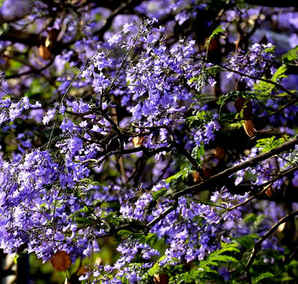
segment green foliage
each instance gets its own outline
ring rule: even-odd
[[[177,282],[175,283],[202,283],[201,280],[214,279],[219,278],[217,269],[225,265],[233,263],[238,263],[239,261],[236,256],[240,253],[239,245],[236,241],[229,243],[222,243],[221,248],[213,252],[208,256],[206,260],[203,260],[199,262],[198,266],[194,266],[189,272],[185,272],[177,276],[175,279]]]
[[[9,25],[7,23],[3,23],[2,25],[1,23],[0,30],[0,37],[3,33],[4,34],[8,31]],[[2,5],[2,1],[4,0],[0,0],[0,7]]]
[[[294,63],[292,62],[298,60],[298,46],[294,47],[296,48],[291,49],[286,53],[282,56],[282,60],[285,64],[290,63]]]
[[[282,138],[277,138],[274,136],[268,138],[258,139],[257,142],[256,147],[260,149],[263,153],[267,152],[281,145],[287,141],[287,136],[281,137]]]
[[[220,24],[219,26],[215,28],[209,37],[206,42],[206,49],[208,50],[210,43],[212,39],[225,31],[223,27]]]
[[[248,223],[252,223],[255,222],[257,217],[255,213],[250,213],[246,215],[243,220],[244,222],[250,224]]]
[[[247,250],[248,250],[252,249],[255,243],[255,239],[259,238],[257,234],[247,234],[249,235],[245,235],[236,239],[235,241],[239,243],[241,247]]]
[[[162,254],[164,254],[166,247],[166,243],[164,238],[160,238],[156,235],[158,234],[151,233],[149,233],[145,236],[146,235],[140,235],[138,239],[141,242],[147,244],[152,248],[157,250],[158,251]]]
[[[276,87],[276,85],[272,84],[273,83],[262,81],[260,81],[254,85],[253,90],[257,93],[257,97],[259,98],[266,97],[270,95]],[[287,76],[286,72],[287,70],[287,66],[284,64],[280,66],[273,75],[271,79],[271,81],[277,83],[284,78],[288,77]]]
[[[221,70],[221,67],[217,65],[216,65],[209,67],[205,69],[205,72],[211,76],[215,77],[214,76]]]
[[[129,230],[123,229],[124,230],[119,230],[117,233],[118,236],[122,239],[127,239],[133,235],[133,232]]]
[[[193,126],[195,124],[196,126],[200,126],[209,121],[212,119],[212,114],[210,112],[206,111],[203,111],[199,110],[201,111],[196,111],[192,116],[188,116],[187,119],[188,124],[189,126]]]
[[[272,77],[272,81],[274,82],[278,82],[277,81],[287,77],[287,75],[285,74],[287,70],[287,66],[284,64],[280,66],[273,75]]]
[[[275,275],[270,272],[266,272],[264,273],[263,273],[254,279],[253,283],[258,283],[265,279],[271,278],[274,277],[274,276]]]
[[[200,146],[195,146],[192,151],[192,154],[191,154],[194,159],[196,159],[196,160],[200,166],[201,160],[201,159],[204,155],[205,153],[205,148],[203,143],[202,142]]]
[[[161,189],[152,193],[152,196],[154,200],[158,200],[161,196],[163,196],[167,193],[167,189],[165,188],[161,188]]]
[[[162,256],[162,257],[158,259],[158,260],[148,271],[148,275],[152,276],[159,273],[161,269],[160,264],[161,261],[165,259],[166,256]]]
[[[191,168],[190,165],[184,165],[180,171],[179,171],[175,174],[167,178],[166,181],[168,183],[175,181],[176,181],[181,178],[182,179],[186,179],[191,172]]]

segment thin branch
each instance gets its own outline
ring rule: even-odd
[[[6,76],[5,77],[6,80],[17,78],[27,75],[33,74],[37,74],[42,76],[49,80],[45,75],[43,75],[42,71],[43,71],[52,65],[53,61],[52,59],[51,61],[46,64],[46,65],[39,69],[36,68],[31,65],[26,64],[28,63],[22,63],[25,64],[31,68],[30,70],[22,72],[23,73],[18,73]],[[19,59],[13,58],[14,60],[18,60]]]
[[[169,207],[163,212],[149,223],[146,226],[147,228],[151,228],[160,221],[177,207],[177,201],[174,201],[176,202]]]
[[[288,89],[284,87],[280,84],[271,80],[263,78],[256,77],[230,68],[222,65],[221,64],[217,64],[218,66],[227,71],[235,73],[240,75],[244,77],[251,78],[249,79],[257,80],[269,83],[275,86],[281,90],[292,96],[293,96],[293,93],[288,90]]]
[[[282,177],[290,174],[297,170],[298,170],[298,165],[296,166],[291,168],[287,170],[281,172],[273,179],[261,185],[258,185],[258,187],[264,187],[261,191],[250,197],[244,201],[231,207],[226,209],[226,210],[231,211],[237,208],[245,205],[251,201],[252,200],[263,194],[272,184],[274,182]]]
[[[170,151],[172,149],[169,147],[160,147],[151,151],[150,151],[146,148],[142,146],[134,148],[119,150],[111,151],[103,155],[101,158],[97,159],[88,159],[84,161],[76,161],[79,162],[82,164],[93,163],[99,164],[100,163],[108,157],[110,156],[117,155],[122,155],[134,153],[142,151],[147,153],[148,155],[152,155],[156,154],[160,152],[166,151]]]
[[[277,230],[280,225],[286,222],[290,219],[296,215],[298,215],[298,210],[295,211],[287,215],[282,218],[269,229],[261,238],[255,245],[250,256],[246,266],[246,269],[249,270],[249,267],[252,265],[257,253],[261,248],[261,245],[263,241],[269,237]]]
[[[277,7],[281,7],[279,8],[286,7],[298,7],[298,2],[295,0],[258,0],[247,0],[245,1],[247,4],[260,6]]]
[[[188,193],[199,192],[208,189],[208,187],[212,186],[223,180],[227,177],[236,172],[245,168],[254,166],[258,163],[271,157],[282,152],[283,152],[292,148],[297,144],[298,140],[297,138],[295,138],[287,142],[276,148],[275,148],[268,152],[259,155],[246,161],[222,171],[219,173],[210,177],[210,178],[196,185],[191,186],[181,191],[177,192],[171,197],[176,198],[177,198]]]
[[[95,32],[94,34],[98,35],[99,39],[102,40],[105,33],[110,28],[115,17],[126,10],[132,8],[136,6],[142,2],[142,0],[130,0],[127,2],[123,3],[110,14],[106,20],[105,24],[100,28],[100,30]]]

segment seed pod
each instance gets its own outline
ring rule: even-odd
[[[193,171],[192,174],[193,180],[195,183],[200,182],[201,178],[199,172],[197,171]]]
[[[144,137],[140,136],[136,136],[135,138],[134,136],[132,140],[134,147],[138,147],[142,146],[142,145],[144,141]]]
[[[66,271],[71,265],[71,260],[69,255],[64,251],[59,251],[55,253],[51,259],[51,262],[54,268],[59,271]]]
[[[46,46],[42,45],[39,48],[39,53],[40,57],[41,57],[45,60],[49,60],[51,57],[51,53],[50,51]]]
[[[273,192],[272,186],[270,186],[266,189],[265,193],[267,197],[272,198]]]
[[[254,124],[252,120],[244,120],[243,126],[246,133],[250,138],[253,138],[254,137],[256,133],[256,128],[255,130]]]
[[[57,29],[51,29],[48,33],[48,35],[45,41],[45,46],[50,49],[52,49],[54,47],[54,43],[56,42],[59,32]]]
[[[76,274],[79,276],[85,275],[88,271],[88,268],[86,266],[83,266],[79,267],[79,268]]]
[[[235,105],[237,112],[241,113],[242,111],[243,118],[247,120],[251,119],[252,115],[252,105],[250,101],[245,99],[241,97],[238,97],[235,102]]]
[[[214,151],[215,157],[219,159],[220,160],[224,159],[225,155],[225,152],[223,148],[219,146],[217,146]]]
[[[204,167],[203,166],[202,171],[204,178],[209,178],[211,175],[212,177],[213,171],[211,168]]]
[[[154,283],[157,284],[168,284],[169,282],[169,278],[167,274],[161,273],[163,274],[155,274],[154,277]]]
[[[211,40],[207,39],[207,41],[205,43],[205,49],[207,50],[207,54],[208,60],[210,60],[212,62],[217,62],[218,60],[221,56],[221,47],[219,37],[215,36],[217,37],[213,37]]]

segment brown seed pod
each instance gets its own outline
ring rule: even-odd
[[[272,186],[270,186],[266,189],[265,193],[267,197],[272,198],[273,192]]]
[[[169,278],[167,274],[161,273],[163,274],[155,274],[153,278],[155,284],[168,284],[169,282]]]
[[[219,159],[220,160],[224,159],[225,155],[225,151],[222,147],[218,146],[214,149],[216,150],[214,152],[215,157]]]
[[[192,174],[193,180],[195,183],[200,182],[201,179],[200,175],[198,171],[192,171]]]
[[[134,147],[138,147],[142,146],[142,145],[144,141],[144,137],[140,136],[136,136],[135,138],[134,136],[132,140]]]
[[[80,266],[76,274],[79,276],[84,275],[88,272],[88,268],[85,266]]]
[[[203,166],[202,171],[204,178],[208,178],[208,177],[212,176],[213,172],[214,171],[210,168],[204,167]]]
[[[38,50],[39,52],[39,56],[43,58],[45,60],[49,60],[51,58],[51,54],[50,50],[46,47],[47,46],[41,45]]]
[[[256,130],[254,124],[252,120],[244,120],[243,126],[246,133],[250,138],[253,138],[255,136],[256,132]]]
[[[208,50],[208,52],[211,52],[218,51],[220,48],[219,38],[217,37],[215,37],[210,40],[208,46],[206,43]]]
[[[59,34],[59,30],[55,29],[51,29],[48,33],[48,35],[45,41],[45,46],[49,49],[51,50],[54,46],[54,45],[57,40]]]
[[[239,111],[239,114],[242,110],[243,118],[247,120],[251,119],[252,113],[252,105],[250,101],[243,98],[242,97],[238,97],[235,101],[235,106],[238,113]]]
[[[59,271],[66,271],[71,265],[71,260],[69,255],[64,251],[59,251],[55,253],[51,259],[51,262],[54,268]]]

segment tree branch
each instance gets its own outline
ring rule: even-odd
[[[286,176],[298,170],[298,165],[286,170],[281,172],[273,179],[263,184],[256,186],[259,187],[264,187],[262,190],[254,195],[250,196],[249,198],[242,202],[231,207],[226,209],[226,210],[231,211],[248,203],[252,200],[263,194],[272,184],[274,182],[284,176]]]
[[[247,271],[251,265],[252,265],[258,251],[260,250],[262,242],[275,232],[281,224],[286,222],[290,219],[296,215],[298,215],[298,210],[289,214],[282,218],[269,229],[255,245],[250,256],[246,266]]]
[[[94,35],[98,35],[99,39],[102,40],[105,33],[111,26],[113,21],[116,16],[128,9],[132,9],[133,8],[142,2],[142,0],[130,0],[127,2],[123,3],[117,8],[112,12],[106,20],[105,24],[100,28],[100,30],[95,32]]]
[[[240,164],[229,168],[217,174],[210,177],[209,179],[202,182],[196,185],[191,186],[185,189],[175,193],[172,197],[177,198],[188,193],[190,193],[202,191],[207,189],[211,186],[219,183],[230,175],[240,170],[244,169],[248,167],[254,166],[258,163],[268,158],[292,148],[297,144],[298,140],[296,137],[288,142],[285,143],[278,147],[273,149],[270,151],[266,153],[261,154],[247,161],[243,162]]]
[[[298,7],[298,2],[295,0],[258,0],[247,0],[245,1],[247,4],[260,6],[277,7]]]
[[[280,84],[271,80],[262,78],[260,78],[246,74],[242,72],[235,70],[232,69],[228,67],[224,66],[220,64],[216,64],[224,70],[238,74],[244,77],[250,78],[250,79],[262,81],[268,83],[269,83],[275,86],[279,89],[285,92],[291,96],[294,94],[288,90],[288,89],[284,87]]]

